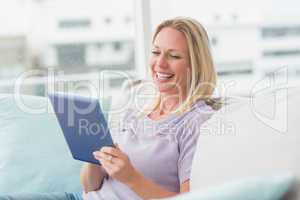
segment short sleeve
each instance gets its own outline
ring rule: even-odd
[[[181,184],[190,179],[191,172],[194,155],[197,147],[197,143],[200,133],[200,126],[211,117],[214,112],[209,108],[206,110],[202,107],[200,112],[195,112],[189,113],[193,116],[188,118],[190,119],[186,120],[188,121],[183,129],[182,128],[181,134],[178,141],[179,149],[178,169],[178,173],[180,184]]]
[[[186,181],[190,179],[192,164],[195,151],[196,151],[197,141],[199,134],[197,130],[196,129],[195,124],[191,123],[187,128],[183,130],[182,135],[179,140],[179,150],[178,169],[178,173],[180,184],[180,185]]]

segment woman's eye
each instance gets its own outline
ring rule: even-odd
[[[181,57],[177,55],[171,55],[169,56],[175,59],[180,59]]]
[[[159,55],[160,52],[156,51],[152,51],[152,54]]]

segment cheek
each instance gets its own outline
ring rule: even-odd
[[[155,63],[154,59],[151,59],[151,57],[149,61],[149,65],[151,72],[152,73],[153,73],[155,65]]]
[[[179,65],[178,66],[175,70],[176,72],[176,76],[177,76],[179,80],[188,80],[190,76],[190,68],[187,64],[186,66],[186,63],[183,63]]]

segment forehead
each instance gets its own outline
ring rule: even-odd
[[[154,46],[165,49],[171,49],[184,51],[188,51],[188,47],[186,39],[184,34],[181,32],[173,28],[169,27],[165,27],[158,33],[154,41]]]

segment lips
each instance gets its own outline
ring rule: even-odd
[[[175,75],[170,73],[156,72],[155,74],[157,79],[161,81],[163,81],[171,79],[171,78]]]

